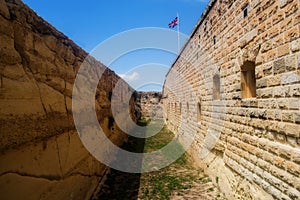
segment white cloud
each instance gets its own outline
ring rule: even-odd
[[[129,82],[135,81],[139,79],[139,74],[136,72],[134,72],[130,74],[120,74],[118,75],[126,81]]]

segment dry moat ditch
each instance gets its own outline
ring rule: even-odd
[[[172,164],[160,170],[148,173],[137,173],[139,174],[121,172],[117,170],[111,169],[107,179],[104,185],[94,199],[105,200],[122,200],[126,199],[130,200],[147,199],[204,199],[225,199],[223,195],[220,192],[218,186],[214,185],[209,177],[204,174],[203,170],[193,167],[191,159],[187,153],[185,153]],[[175,135],[164,126],[164,128],[159,133],[152,137],[144,139],[132,137],[130,137],[128,142],[121,147],[124,149],[133,152],[151,152],[159,149],[169,143]],[[139,120],[139,126],[146,126],[149,121],[145,120]],[[182,148],[179,142],[177,147]],[[145,131],[151,131],[148,127]]]

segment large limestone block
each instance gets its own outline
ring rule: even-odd
[[[10,79],[24,81],[28,80],[22,65],[20,64],[14,64],[16,65],[11,65],[1,66],[4,68],[1,74]]]
[[[27,29],[21,26],[20,27],[18,23],[14,23],[13,25],[14,32],[14,36],[15,44],[18,49],[23,52],[28,51],[32,51],[34,48],[34,36],[35,34],[31,32]]]
[[[0,63],[2,66],[5,65],[10,65],[18,63],[21,63],[22,60],[19,54],[16,50],[14,46],[14,39],[9,36],[2,34],[0,34]]]
[[[54,180],[41,178],[37,177],[33,177],[11,173],[4,175],[0,177],[0,191],[2,199],[17,200],[23,199],[24,200],[44,200],[63,199],[82,200],[87,199],[91,196],[93,191],[97,185],[99,181],[99,177],[92,177],[77,175],[70,176],[60,180]]]
[[[4,174],[10,172],[15,172],[19,174],[26,174],[35,177],[42,177],[50,179],[60,179],[70,174],[84,174],[88,176],[96,175],[101,176],[107,167],[102,164],[91,156],[82,144],[76,131],[71,131],[40,142],[33,142],[25,146],[22,146],[16,149],[12,149],[8,151],[0,157],[0,174]]]
[[[73,175],[61,181],[57,182],[54,183],[51,187],[46,190],[44,190],[44,193],[40,196],[39,200],[45,200],[62,199],[69,200],[67,199],[78,200],[89,200],[91,195],[93,191],[96,187],[100,179],[101,178],[93,176],[91,177],[87,176]]]
[[[50,75],[57,76],[59,73],[58,68],[56,65],[49,61],[41,59],[41,58],[36,55],[26,52],[24,55],[25,58],[28,63],[28,66],[25,67],[28,67],[30,69],[30,73],[35,74],[46,75]]]
[[[77,132],[75,131],[71,131],[68,133],[66,133],[59,136],[56,140],[59,153],[60,162],[61,168],[63,174],[66,174],[73,170],[77,171],[75,167],[78,163],[86,159],[89,155],[88,151],[86,150],[82,144],[81,140],[80,140]]]
[[[0,15],[4,16],[5,18],[10,19],[10,14],[5,2],[5,0],[0,0]]]
[[[0,14],[0,31],[1,35],[0,33],[1,36],[5,35],[10,37],[12,38],[14,33],[13,28],[13,27],[10,22],[10,21],[6,19]]]
[[[27,174],[28,176],[53,178],[57,179],[62,176],[60,162],[59,151],[55,136],[49,140],[46,140],[38,143],[34,142],[29,145],[10,150],[0,157],[0,174],[11,172],[16,172],[20,174]]]
[[[0,97],[0,117],[4,117],[7,115],[21,115],[26,114],[28,115],[33,114],[37,114],[39,115],[44,113],[44,111],[41,103],[39,89],[36,84],[33,80],[21,81],[4,78],[2,78],[2,85]],[[13,76],[18,76],[18,74],[13,74],[13,72],[10,76],[15,75]]]
[[[52,60],[54,59],[55,53],[50,50],[45,44],[40,36],[34,35],[34,51],[38,53],[42,58]]]
[[[59,76],[63,78],[67,81],[71,83],[73,83],[75,79],[76,74],[75,74],[74,70],[74,66],[70,64],[67,64],[63,65],[56,65],[58,66]]]
[[[56,37],[52,35],[45,35],[44,37],[43,35],[43,40],[46,45],[51,51],[55,52],[57,48],[57,45],[58,41]]]
[[[12,200],[18,200],[22,199],[27,200],[36,200],[40,199],[41,194],[46,191],[51,185],[51,181],[45,179],[18,174],[13,173],[9,173],[9,174],[2,175],[0,178],[0,189],[1,199]]]
[[[57,112],[66,114],[66,108],[65,104],[64,95],[59,92],[60,91],[55,90],[47,85],[43,83],[38,83],[40,90],[41,94],[41,98],[45,108],[47,112]]]
[[[77,171],[78,173],[87,175],[92,176],[97,176],[102,177],[107,172],[108,168],[108,167],[100,162],[92,156],[90,156],[88,157],[77,165],[75,174]]]
[[[0,118],[4,119],[9,115],[19,115],[17,116],[26,115],[31,115],[33,114],[39,116],[43,115],[44,113],[43,107],[41,102],[39,98],[27,99],[1,99],[0,97]],[[14,120],[18,120],[17,118]]]
[[[59,93],[64,93],[65,89],[65,80],[62,79],[58,77],[52,76],[46,76],[46,79],[44,83],[57,91],[61,92]]]

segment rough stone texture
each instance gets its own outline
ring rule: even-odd
[[[299,161],[300,151],[300,126],[299,122],[300,108],[299,90],[300,82],[299,60],[300,56],[299,48],[300,26],[299,16],[300,10],[298,0],[275,0],[247,1],[243,0],[231,1],[212,0],[192,32],[191,36],[167,75],[163,93],[163,103],[168,126],[182,141],[183,145],[186,141],[193,140],[190,152],[200,166],[204,167],[213,180],[219,176],[220,188],[226,195],[230,199],[300,199],[300,165]],[[248,62],[255,63],[256,95],[252,98],[242,98],[241,69]],[[213,99],[215,91],[213,78],[216,74],[220,77],[220,99]],[[244,18],[242,10],[248,4],[248,16]],[[195,138],[191,137],[195,132]]]
[[[83,50],[41,18],[19,0],[0,0],[0,154],[0,189],[1,199],[89,199],[107,170],[106,166],[93,158],[81,143],[74,125],[72,111],[72,92],[76,73],[87,55]],[[98,120],[105,133],[114,144],[121,145],[127,138],[126,134],[122,132],[112,120],[112,114],[110,106],[110,93],[117,81],[121,81],[126,91],[134,91],[113,72],[91,57],[87,63],[104,72],[97,89],[95,106]],[[130,103],[131,118],[136,121],[134,99],[131,97]],[[117,98],[123,97],[116,93]],[[95,70],[87,73],[97,73]]]
[[[138,92],[138,95],[137,104],[140,108],[141,117],[144,118],[152,118],[154,117],[159,118],[163,118],[162,98],[162,96],[161,92]]]

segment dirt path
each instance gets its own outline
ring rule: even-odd
[[[225,199],[216,186],[212,182],[209,177],[206,176],[201,169],[197,169],[192,166],[189,157],[185,154],[178,159],[178,160],[167,167],[154,172],[139,174],[124,173],[116,170],[112,170],[104,186],[98,195],[98,200],[148,200],[153,199],[158,200],[162,199],[181,200],[190,200],[194,199],[201,200],[206,200]],[[137,140],[133,138],[130,138],[130,143],[126,144],[123,148],[131,151],[138,152],[142,151],[147,152],[153,151],[160,148],[168,143],[173,138],[173,134],[165,128],[154,137],[148,138],[145,140]]]

